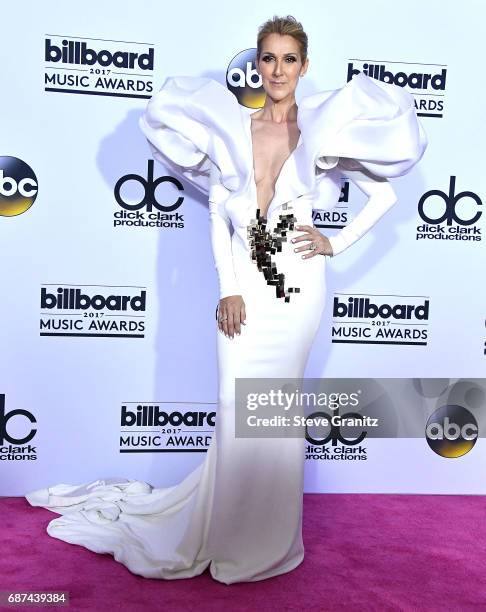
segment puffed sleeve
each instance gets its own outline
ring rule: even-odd
[[[229,90],[214,79],[194,76],[168,76],[160,89],[152,96],[139,120],[140,128],[148,140],[154,159],[159,161],[175,175],[192,184],[205,195],[210,194],[211,178],[231,190],[236,189],[240,183],[241,172],[235,163],[238,159],[238,126],[240,119],[237,100]]]
[[[422,158],[428,143],[427,136],[416,114],[413,96],[402,87],[372,78],[361,72],[356,75],[340,89],[323,92],[305,97],[299,105],[299,113],[303,117],[301,126],[308,149],[313,153],[315,166],[322,169],[328,169],[336,166],[342,157],[348,159],[347,168],[351,169],[353,165],[349,160],[359,162],[355,167],[364,167],[376,176],[388,178],[405,175]]]
[[[139,121],[140,128],[148,140],[154,159],[160,161],[171,173],[195,186],[199,191],[208,196],[211,246],[216,270],[218,274],[220,298],[239,294],[240,290],[234,270],[231,243],[230,219],[226,211],[225,202],[231,191],[240,187],[245,170],[239,166],[244,158],[239,153],[243,136],[242,118],[238,102],[229,90],[213,79],[194,76],[175,76],[167,78],[158,92],[153,95]]]
[[[337,234],[329,239],[335,256],[347,248],[367,232],[390,208],[398,200],[388,179],[406,174],[421,160],[428,144],[427,136],[416,114],[413,96],[402,87],[374,79],[362,73],[358,73],[340,89],[318,93],[304,99],[302,125],[306,131],[305,135],[315,170],[317,184],[324,175],[323,171],[335,169],[351,181],[370,198],[353,220]]]

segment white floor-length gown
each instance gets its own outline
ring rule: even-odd
[[[204,461],[177,486],[159,489],[141,480],[106,478],[78,485],[59,484],[31,492],[25,496],[32,506],[42,506],[60,514],[49,523],[47,531],[53,537],[102,553],[110,553],[132,572],[149,578],[172,579],[192,577],[209,568],[213,578],[224,583],[261,580],[289,571],[301,563],[304,556],[302,537],[302,505],[304,458],[304,438],[235,438],[235,378],[302,377],[311,345],[319,325],[326,298],[325,271],[329,258],[319,255],[303,260],[289,239],[302,234],[293,225],[313,225],[312,208],[333,209],[340,196],[342,175],[346,176],[370,197],[365,205],[347,226],[330,239],[335,256],[367,232],[397,199],[387,178],[405,175],[422,157],[428,141],[416,114],[412,95],[396,85],[382,83],[360,73],[341,88],[306,96],[298,104],[299,143],[282,168],[266,218],[258,215],[250,116],[227,88],[212,79],[201,77],[169,77],[150,101],[139,123],[155,158],[180,179],[191,182],[208,196],[211,238],[221,297],[242,294],[246,306],[247,322],[239,336],[229,339],[214,324],[218,350],[219,400],[215,433]]]

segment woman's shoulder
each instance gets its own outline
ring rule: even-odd
[[[403,110],[407,109],[414,105],[414,97],[402,87],[395,84],[384,82],[369,76],[360,71],[339,88],[325,90],[302,97],[300,104],[304,109],[310,109],[318,107],[328,100],[334,103],[347,101],[347,107],[341,110],[355,111],[359,110],[381,114],[385,111],[390,109],[390,104],[393,103]]]
[[[340,88],[322,91],[303,97],[299,103],[298,122],[309,150],[314,152],[316,165],[325,168],[336,164],[341,157],[356,160],[373,172],[384,177],[400,176],[409,171],[422,157],[428,144],[426,133],[417,117],[413,95],[398,85],[379,81],[360,72]]]
[[[240,115],[240,106],[235,96],[223,85],[213,78],[200,76],[167,76],[160,88],[150,99],[148,108],[162,109],[167,113],[175,113],[182,117],[186,115],[190,117],[204,117],[209,125],[212,119],[216,122],[220,122],[222,116],[230,120]]]
[[[150,99],[144,112],[139,120],[139,126],[149,142],[155,159],[157,159],[172,171],[195,185],[201,191],[208,194],[213,180],[219,181],[229,189],[234,189],[239,186],[244,169],[241,152],[245,151],[246,137],[244,117],[240,106],[234,94],[213,78],[201,76],[167,76],[159,89]]]

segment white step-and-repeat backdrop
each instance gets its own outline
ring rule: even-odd
[[[480,419],[485,395],[473,379],[485,376],[484,200],[486,193],[483,149],[485,140],[482,25],[486,17],[486,6],[477,0],[458,3],[410,1],[401,6],[375,0],[334,3],[310,2],[229,3],[188,1],[183,3],[139,2],[19,2],[3,6],[0,48],[0,290],[0,495],[18,495],[50,484],[85,482],[107,476],[138,478],[159,486],[176,484],[204,458],[217,412],[216,328],[217,280],[210,247],[207,202],[186,183],[181,191],[164,178],[169,172],[153,160],[137,121],[149,98],[169,75],[203,75],[235,87],[260,87],[253,72],[257,26],[273,15],[294,14],[308,32],[310,66],[296,97],[341,86],[358,71],[402,85],[415,96],[417,112],[431,141],[422,161],[409,175],[392,180],[400,201],[370,233],[328,265],[328,305],[308,363],[307,376],[330,378],[436,378],[423,397],[450,397],[448,389],[461,377],[458,421],[478,420],[479,430],[463,428],[435,443],[432,436],[365,438],[357,444],[342,440],[338,430],[330,441],[307,445],[306,492],[486,493],[485,448]],[[315,209],[315,224],[330,234],[347,223],[363,203],[364,194],[344,181],[340,202],[330,214]],[[387,316],[385,306],[377,317],[358,316],[342,305],[356,297],[380,306],[413,305],[406,320]],[[428,409],[442,408],[435,399]]]

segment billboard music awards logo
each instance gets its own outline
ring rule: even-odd
[[[130,227],[184,228],[184,215],[177,210],[182,206],[184,199],[184,186],[177,178],[165,175],[154,179],[154,159],[149,159],[146,177],[135,174],[128,174],[121,177],[117,182],[114,188],[114,198],[120,209],[113,214],[115,228]]]
[[[41,286],[40,305],[40,336],[145,338],[146,287],[109,286],[101,285],[75,285],[45,284]]]
[[[153,92],[154,46],[148,43],[132,42],[65,36],[50,34],[45,37],[44,50],[44,74],[45,92],[56,92],[111,96],[129,98],[150,98]]]
[[[233,57],[229,63],[226,74],[226,81],[227,87],[235,96],[240,104],[245,107],[251,109],[258,109],[264,106],[266,94],[262,84],[262,80],[256,69],[256,48],[250,48],[242,51]]]
[[[426,192],[421,196],[418,205],[418,213],[423,222],[417,227],[416,240],[437,240],[477,242],[482,241],[482,229],[478,227],[478,223],[482,216],[482,202],[479,196],[472,191],[467,190],[456,193],[456,176],[450,176],[448,189],[448,193],[439,189],[433,189]]]
[[[32,425],[37,422],[34,416],[30,411],[23,409],[16,409],[6,410],[6,395],[0,393],[0,461],[29,461],[37,459],[37,448],[31,442],[37,432],[37,428]]]
[[[428,339],[429,305],[431,300],[425,296],[407,296],[363,294],[354,295],[339,293],[335,293],[333,304],[333,323],[331,333],[331,343],[402,345],[426,346]]]
[[[362,72],[371,77],[384,82],[401,86],[414,95],[416,112],[417,116],[421,117],[442,118],[444,111],[444,95],[446,84],[447,68],[443,65],[424,64],[409,62],[395,62],[375,60],[367,61],[352,58],[348,60],[346,81],[350,81],[354,74]]]
[[[38,183],[36,175],[30,166],[22,160],[18,158],[10,156],[0,156],[0,216],[6,216],[8,217],[20,215],[30,209],[36,199],[38,191]]]
[[[201,452],[206,452],[211,442],[216,419],[216,412],[210,408],[204,410],[200,408],[201,403],[196,404],[198,409],[194,409],[194,403],[182,403],[184,408],[173,409],[174,402],[160,402],[152,404],[143,404],[135,402],[127,402],[121,406],[120,421],[120,453]],[[209,403],[202,405],[213,406]]]

